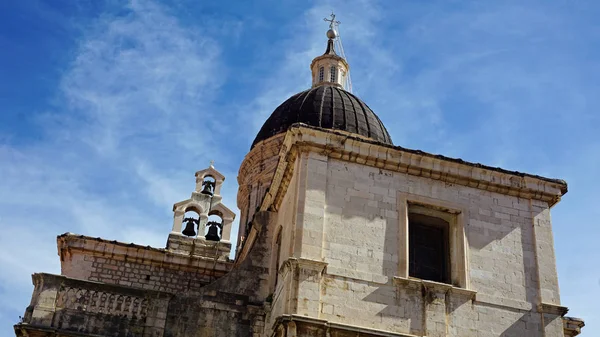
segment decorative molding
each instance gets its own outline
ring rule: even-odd
[[[279,163],[269,192],[263,202],[262,209],[278,209],[291,176],[287,171],[292,170],[294,158],[299,152],[310,151],[321,153],[329,157],[411,175],[420,176],[445,182],[523,198],[541,200],[552,206],[560,201],[560,197],[567,192],[567,185],[565,181],[486,166],[461,160],[380,143],[345,132],[329,130],[295,123],[285,134],[279,157]]]
[[[448,284],[425,280],[395,276],[393,279],[394,283],[398,286],[402,286],[409,287],[416,289],[420,288],[428,292],[432,291],[442,293],[453,293],[458,295],[467,297],[472,300],[475,300],[477,292],[476,291],[458,287]]]
[[[323,274],[328,264],[327,262],[315,260],[300,258],[291,257],[284,261],[278,271],[279,274],[284,275],[286,271],[290,271],[295,268],[299,268],[311,270],[318,272],[319,274]]]
[[[585,326],[585,324],[583,320],[579,318],[569,317],[564,317],[562,318],[563,322],[563,326],[565,335],[565,337],[574,337],[580,334],[581,333],[581,329]]]
[[[537,305],[538,312],[543,313],[557,315],[562,316],[566,315],[569,309],[566,307],[558,305],[547,303],[541,303]]]

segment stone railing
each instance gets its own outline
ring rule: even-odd
[[[56,275],[42,273],[33,275],[34,290],[31,303],[27,309],[23,321],[15,326],[16,336],[25,336],[32,330],[53,331],[58,335],[70,332],[79,334],[88,335],[146,337],[162,337],[164,329],[169,298],[169,294],[151,291],[144,291],[132,288],[78,280]]]

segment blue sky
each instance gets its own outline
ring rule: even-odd
[[[587,320],[583,336],[600,336],[600,254],[598,248],[600,148],[599,128],[600,50],[600,3],[591,0],[521,1],[373,1],[369,0],[293,1],[131,1],[0,1],[0,245],[5,251],[0,257],[0,335],[12,335],[12,327],[29,303],[32,288],[30,275],[34,272],[60,272],[55,235],[70,232],[163,247],[171,227],[173,203],[187,198],[194,186],[194,172],[206,167],[211,159],[225,176],[224,202],[236,211],[237,170],[262,122],[284,99],[310,86],[309,61],[324,51],[326,24],[321,20],[334,10],[342,23],[340,31],[352,73],[354,91],[379,115],[397,145],[566,180],[570,191],[552,211],[562,303],[571,309],[570,314]]]

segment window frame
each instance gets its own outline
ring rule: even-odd
[[[409,276],[409,216],[411,213],[437,217],[449,223],[448,234],[449,260],[448,267],[450,270],[450,284],[456,287],[470,289],[468,265],[468,246],[465,231],[465,214],[468,214],[468,210],[463,206],[441,200],[402,192],[398,192],[397,203],[398,201],[399,235],[399,255],[398,276],[404,278],[416,278]],[[434,282],[436,281],[424,280]]]
[[[330,82],[335,83],[336,83],[337,79],[337,67],[333,65],[331,66],[330,67],[330,79],[329,77]]]
[[[408,225],[409,271],[409,276],[448,284],[451,283],[451,272],[450,249],[450,219],[436,213],[432,214],[428,208],[417,205],[409,205]],[[416,264],[413,260],[415,247],[412,243],[416,236],[412,235],[412,231],[419,228],[422,230],[433,230],[437,232],[435,237],[428,237],[430,243],[434,239],[441,239],[441,247],[435,247],[431,245],[427,248],[433,248],[437,253],[441,254],[441,265],[435,267],[442,267],[436,270],[437,276],[441,279],[430,279],[417,276],[415,272],[411,272],[412,267]]]
[[[318,71],[319,72],[318,75],[318,82],[320,83],[324,81],[325,72],[324,70],[324,66],[321,66]]]

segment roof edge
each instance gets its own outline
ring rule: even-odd
[[[425,177],[497,193],[545,202],[550,207],[555,205],[567,191],[567,183],[563,180],[550,178],[473,163],[462,160],[386,144],[357,137],[349,133],[344,133],[297,123],[292,125],[286,133],[279,155],[279,160],[271,186],[259,209],[277,211],[291,179],[295,159],[303,150],[317,150],[330,157],[412,175]]]
[[[562,195],[566,194],[568,190],[566,181],[562,179],[545,177],[538,175],[506,169],[468,161],[458,158],[449,157],[439,154],[435,154],[424,151],[402,147],[403,146],[392,145],[377,141],[366,137],[356,136],[352,133],[339,130],[322,128],[309,125],[302,123],[293,123],[288,129],[288,131],[295,128],[305,128],[317,130],[323,132],[341,135],[350,139],[406,152],[443,160],[474,167],[518,176],[521,177],[527,177],[541,180],[565,186]]]

